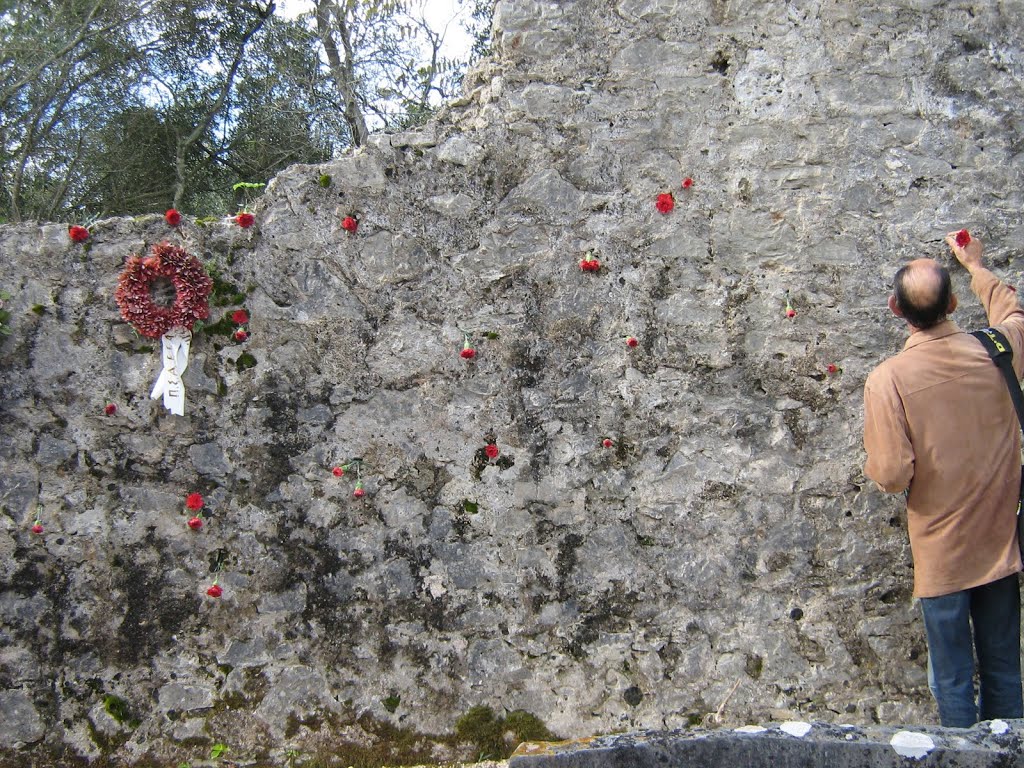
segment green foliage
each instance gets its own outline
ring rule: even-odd
[[[391,694],[381,702],[386,711],[393,714],[397,709],[401,701],[401,697],[395,694]]]
[[[516,710],[503,717],[498,717],[490,707],[482,705],[473,707],[457,720],[455,730],[460,740],[470,742],[476,747],[479,760],[499,760],[508,758],[519,743],[526,741],[553,740],[558,738],[551,733],[539,718],[522,710]]]
[[[235,365],[238,372],[240,372],[253,367],[257,364],[257,360],[250,352],[243,352],[236,361]]]
[[[475,502],[468,499],[463,499],[463,510],[468,514],[477,514],[479,510],[479,504]]]
[[[215,743],[211,749],[210,756],[210,760],[218,760],[230,749],[222,743]]]
[[[330,174],[320,174],[318,181],[318,185],[322,188],[330,188],[332,181]]]
[[[244,303],[248,295],[232,283],[221,277],[219,268],[214,263],[207,263],[206,270],[213,282],[213,287],[210,298],[210,304],[216,307],[236,306]]]
[[[0,290],[0,335],[8,335],[11,333],[10,329],[7,325],[11,315],[10,311],[3,309],[4,303],[12,297],[7,291]],[[35,311],[35,305],[32,310]],[[39,311],[37,314],[41,314]]]
[[[103,695],[103,703],[104,709],[117,723],[127,725],[132,728],[138,727],[139,721],[132,717],[129,704],[123,699],[111,694]]]
[[[397,726],[387,721],[374,719],[368,715],[362,715],[357,720],[359,727],[366,736],[357,743],[344,741],[332,743],[329,756],[320,762],[303,763],[307,766],[347,766],[351,768],[379,768],[383,766],[399,766],[432,764],[436,763],[435,750],[438,738]]]
[[[61,0],[39,3],[17,0],[5,5],[5,22],[0,25],[0,108],[5,120],[0,149],[0,177],[11,181],[0,198],[0,219],[78,219],[89,213],[161,212],[171,205],[188,210],[226,210],[231,202],[231,175],[264,180],[294,162],[320,162],[345,145],[343,141],[323,140],[335,134],[330,118],[319,120],[315,99],[322,81],[315,41],[301,23],[264,15],[270,3],[218,3],[211,0],[111,0],[107,2]],[[284,55],[309,61],[305,71],[280,65]],[[280,84],[273,100],[260,88],[272,77]]]
[[[523,710],[514,710],[505,717],[506,728],[514,734],[519,743],[530,741],[547,741],[557,739],[537,716]]]
[[[745,661],[745,671],[753,680],[759,680],[763,672],[764,660],[760,655],[754,654],[747,654]]]
[[[195,333],[201,332],[207,335],[218,335],[228,337],[232,335],[238,327],[230,318],[230,314],[227,314],[216,322],[208,322],[201,325],[198,322],[192,331]]]
[[[507,747],[504,742],[503,733],[503,721],[495,716],[494,712],[490,707],[479,705],[472,708],[457,720],[455,728],[456,734],[461,740],[470,742],[476,746],[479,759],[500,759],[505,755]]]
[[[354,143],[360,128],[403,127],[424,120],[443,100],[457,93],[467,62],[447,59],[439,54],[442,37],[425,22],[416,3],[392,0],[315,1],[329,12],[322,26],[313,11],[290,20],[277,14],[270,0],[239,3],[189,0],[12,0],[0,6],[0,180],[0,221],[47,220],[161,212],[170,207],[205,214],[231,211],[237,194],[256,191],[236,188],[235,179],[246,178],[261,186],[282,169],[296,163],[320,164]],[[473,22],[478,43],[488,37],[490,9],[487,0],[473,0]]]
[[[464,26],[473,39],[470,55],[471,63],[491,54],[492,46],[492,28],[494,4],[493,0],[468,0],[471,4],[471,21]]]
[[[74,166],[87,155],[87,147],[78,141],[83,130],[93,130],[111,121],[131,100],[132,79],[138,77],[139,68],[134,45],[127,35],[127,26],[142,13],[129,2],[77,2],[70,0],[35,2],[20,0],[3,4],[3,21],[0,25],[0,113],[3,124],[0,143],[0,175],[4,180],[4,193],[0,198],[0,216],[16,222],[28,217],[51,218],[67,197],[80,197],[89,190],[74,173]]]

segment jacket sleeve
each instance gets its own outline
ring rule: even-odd
[[[1005,335],[1013,350],[1013,366],[1019,380],[1024,373],[1024,311],[1021,307],[1016,292],[985,268],[978,268],[972,274],[971,289],[979,299],[985,309],[989,326],[996,327]]]
[[[887,493],[899,493],[909,488],[914,472],[914,454],[910,439],[902,401],[892,382],[876,375],[877,370],[867,380],[864,391],[865,416],[864,429],[864,442],[867,458],[863,473]]]

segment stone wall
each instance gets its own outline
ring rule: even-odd
[[[189,218],[175,231],[155,216],[97,222],[87,248],[69,242],[65,223],[0,227],[10,336],[0,338],[0,733],[6,746],[40,761],[109,755],[121,761],[205,754],[217,742],[250,757],[410,731],[445,735],[471,706],[532,712],[559,736],[688,725],[717,712],[724,723],[798,716],[852,723],[933,721],[900,500],[881,496],[861,475],[861,387],[868,370],[901,346],[902,330],[883,304],[893,271],[906,258],[944,254],[943,233],[964,226],[985,240],[996,272],[1021,280],[1022,27],[1019,2],[709,0],[502,0],[496,7],[495,56],[471,74],[464,97],[423,130],[384,137],[328,165],[288,169],[257,203],[253,229]],[[168,238],[219,270],[213,321],[193,338],[185,417],[172,416],[147,395],[159,370],[159,343],[139,337],[120,318],[112,296],[125,258]],[[982,322],[962,272],[954,273],[964,327]],[[187,528],[184,497],[194,491],[208,500],[203,530]],[[225,314],[243,305],[251,316],[249,340],[234,342]],[[366,496],[355,499],[353,469],[338,479],[330,470],[359,456]],[[588,250],[602,263],[597,273],[577,266]],[[672,192],[675,209],[659,214],[655,197]],[[466,330],[477,357],[459,357]],[[215,577],[225,593],[217,600],[204,593]],[[355,234],[340,229],[342,216],[359,219]],[[38,508],[44,534],[29,532]]]

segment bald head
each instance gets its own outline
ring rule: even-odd
[[[942,265],[931,259],[917,259],[902,267],[896,274],[894,281],[894,299],[900,315],[915,328],[927,329],[943,321],[948,313],[956,306],[953,299],[949,273]]]

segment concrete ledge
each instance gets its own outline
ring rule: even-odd
[[[996,720],[965,729],[946,729],[935,727],[844,726],[822,723],[791,722],[724,730],[649,731],[554,743],[528,743],[521,745],[510,759],[510,768],[742,768],[894,768],[906,766],[945,768],[1007,768],[1024,765],[1024,720]]]

